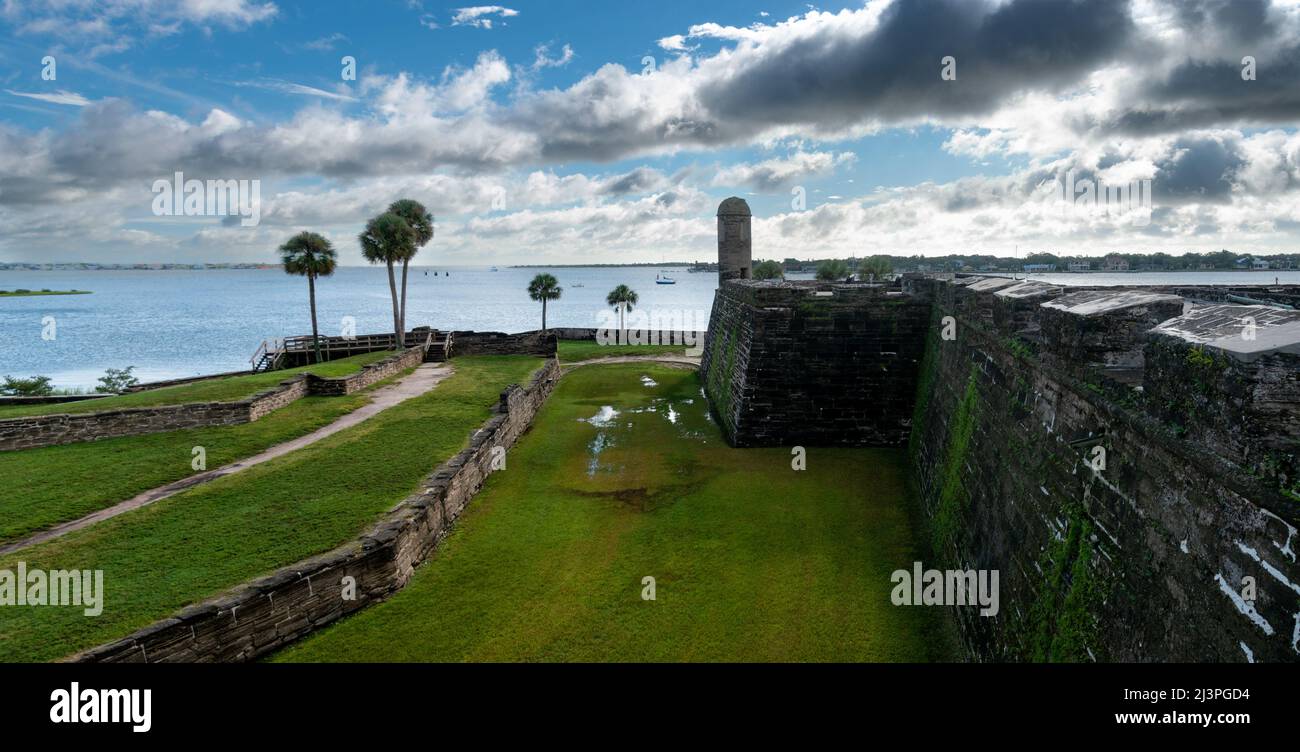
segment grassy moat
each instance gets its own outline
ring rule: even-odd
[[[890,603],[890,573],[922,558],[908,513],[904,454],[895,450],[810,448],[805,471],[793,471],[789,448],[736,450],[727,446],[710,416],[694,371],[649,364],[586,366],[565,375],[526,436],[509,452],[506,469],[493,475],[437,552],[401,592],[274,656],[278,661],[929,661],[955,658],[950,625],[942,609],[896,607]],[[643,600],[646,576],[655,578],[655,600]]]

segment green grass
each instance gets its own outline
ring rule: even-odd
[[[0,405],[0,419],[49,414],[70,414],[129,408],[203,402],[218,402],[237,401],[274,387],[282,381],[300,373],[310,372],[322,377],[340,377],[359,371],[363,365],[381,360],[395,354],[391,351],[379,351],[313,365],[248,375],[213,379],[92,400],[36,405]]]
[[[4,478],[6,499],[0,506],[0,541],[13,540],[129,499],[137,494],[195,474],[192,450],[197,445],[205,448],[207,469],[214,469],[308,433],[331,422],[368,402],[368,395],[364,392],[342,397],[308,397],[295,402],[255,422],[241,425],[176,431],[0,453],[0,477]]]
[[[593,341],[577,341],[565,340],[558,343],[558,358],[563,362],[573,362],[607,357],[669,354],[680,355],[685,353],[687,347],[680,345],[600,345]]]
[[[54,291],[46,289],[37,291],[22,289],[12,291],[0,290],[0,297],[14,297],[37,296],[60,295],[70,295],[91,294],[90,291],[71,290],[67,291]]]
[[[32,569],[103,569],[106,594],[103,614],[87,618],[75,607],[0,607],[0,662],[51,660],[114,639],[243,582],[330,549],[359,534],[400,500],[417,489],[423,477],[466,445],[469,433],[485,422],[505,385],[526,382],[544,362],[538,358],[501,356],[455,359],[456,373],[428,394],[408,400],[312,446],[44,544],[0,558],[0,569],[14,570],[21,559]]]
[[[950,625],[939,608],[892,606],[890,574],[918,559],[908,513],[901,450],[810,448],[806,471],[792,471],[789,448],[736,450],[726,446],[708,414],[695,373],[649,364],[589,366],[566,374],[532,429],[507,456],[507,469],[492,476],[435,555],[401,592],[277,654],[277,661],[914,661],[952,658]],[[622,411],[607,427],[586,423],[604,404]],[[656,577],[656,601],[642,600],[642,577]]]

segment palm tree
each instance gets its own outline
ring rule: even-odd
[[[630,310],[638,301],[637,293],[624,284],[620,284],[609,293],[607,297],[607,304],[613,307],[619,313],[620,331],[625,330],[624,321],[625,312]]]
[[[314,282],[317,277],[330,276],[335,270],[337,263],[336,253],[329,240],[318,233],[303,231],[293,236],[279,248],[286,273],[306,276],[309,284],[309,294],[313,341],[317,363],[322,361],[319,339]]]
[[[547,301],[560,299],[562,292],[562,288],[558,286],[558,280],[552,275],[548,273],[544,273],[534,276],[527,289],[531,300],[542,302],[542,332],[547,331],[546,320]]]
[[[400,321],[399,327],[404,335],[406,318],[406,298],[408,267],[411,259],[419,249],[431,241],[434,235],[434,218],[421,203],[410,199],[400,199],[389,206],[388,212],[403,218],[415,233],[415,242],[410,255],[402,257],[401,293],[399,317]]]
[[[383,262],[387,267],[393,310],[394,325],[397,349],[404,348],[404,335],[398,301],[398,296],[394,275],[394,263],[414,255],[415,232],[404,218],[392,213],[385,213],[370,220],[359,237],[363,257],[373,264]]]

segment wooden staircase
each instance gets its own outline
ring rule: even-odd
[[[452,332],[442,332],[435,330],[431,330],[424,356],[424,362],[444,362],[449,359],[452,346]]]
[[[264,340],[250,359],[254,374],[278,369],[283,358],[284,349],[282,340]]]

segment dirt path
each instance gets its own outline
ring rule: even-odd
[[[425,363],[417,367],[415,371],[396,382],[374,391],[370,402],[326,425],[310,433],[268,448],[257,454],[218,468],[198,473],[166,485],[143,492],[132,498],[71,521],[65,522],[22,539],[0,546],[0,555],[6,554],[55,539],[69,533],[172,496],[180,492],[247,469],[310,445],[352,426],[404,401],[421,395],[432,389],[454,371],[449,363]]]
[[[562,368],[566,370],[582,366],[624,363],[656,363],[676,367],[688,367],[699,368],[701,358],[682,355],[663,354],[663,355],[619,356],[592,359],[566,363],[562,363]]]

